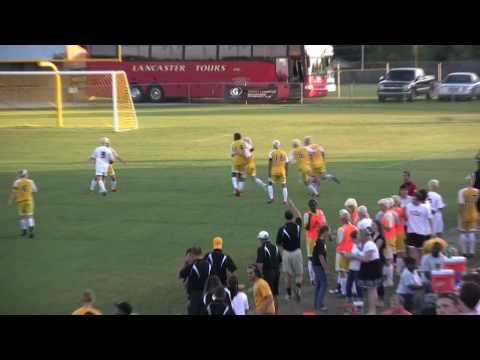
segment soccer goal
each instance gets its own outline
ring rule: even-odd
[[[133,130],[138,128],[138,121],[134,105],[131,97],[129,85],[125,72],[117,71],[0,71],[0,127],[56,127],[79,128],[111,128],[115,131]]]

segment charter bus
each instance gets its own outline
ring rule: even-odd
[[[87,52],[89,61],[85,62],[85,70],[124,70],[130,83],[131,95],[135,102],[161,102],[167,99],[207,98],[285,100],[300,93],[303,85],[303,97],[323,97],[328,95],[329,90],[335,91],[332,67],[333,53],[333,46],[329,45],[81,45]],[[106,58],[111,59],[107,61],[95,61]]]

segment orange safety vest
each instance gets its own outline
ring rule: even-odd
[[[395,218],[393,218],[393,224],[392,228],[389,229],[388,226],[387,219],[386,215],[393,210],[389,210],[385,212],[382,217],[381,222],[383,228],[384,234],[385,239],[394,239],[396,235],[396,231]],[[394,216],[393,213],[392,216]]]
[[[318,209],[317,209],[315,213],[314,213],[310,211],[308,213],[310,217],[310,226],[308,231],[307,229],[307,237],[310,239],[314,239],[314,240],[318,239],[320,229],[326,224],[326,221],[325,216],[322,210]]]
[[[394,210],[398,216],[399,221],[397,222],[395,227],[397,235],[398,234],[404,234],[405,232],[405,211],[404,209],[400,207],[395,207],[397,208],[393,208],[393,212]]]
[[[336,251],[339,252],[345,252],[350,253],[352,250],[354,244],[353,243],[352,238],[351,236],[352,232],[357,230],[356,226],[350,223],[342,226],[343,232],[343,240],[341,243],[337,244]]]
[[[358,220],[359,220],[358,213],[356,210],[352,210],[354,211],[351,214],[351,219],[353,224],[357,224]]]

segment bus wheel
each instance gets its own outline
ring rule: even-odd
[[[132,86],[130,90],[132,99],[135,103],[141,102],[143,99],[143,92],[140,86]]]
[[[148,91],[149,98],[151,102],[160,102],[164,100],[164,94],[163,90],[160,86],[154,85],[156,86],[151,86]]]

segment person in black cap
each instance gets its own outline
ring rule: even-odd
[[[280,268],[282,260],[281,254],[277,246],[272,243],[269,239],[269,233],[266,231],[261,231],[257,237],[260,241],[260,245],[257,250],[257,257],[256,262],[257,266],[263,275],[264,280],[269,284],[273,294],[276,313],[278,315],[278,300],[280,276]]]
[[[115,306],[116,310],[115,315],[133,315],[133,309],[131,305],[127,302],[119,302],[121,303],[116,303]]]
[[[189,300],[188,311],[187,309],[188,315],[201,315],[204,309],[203,304],[203,293],[206,282],[211,273],[212,267],[208,261],[202,259],[202,251],[200,247],[191,247],[191,252],[186,255],[184,267],[179,271],[179,277],[185,281]]]

